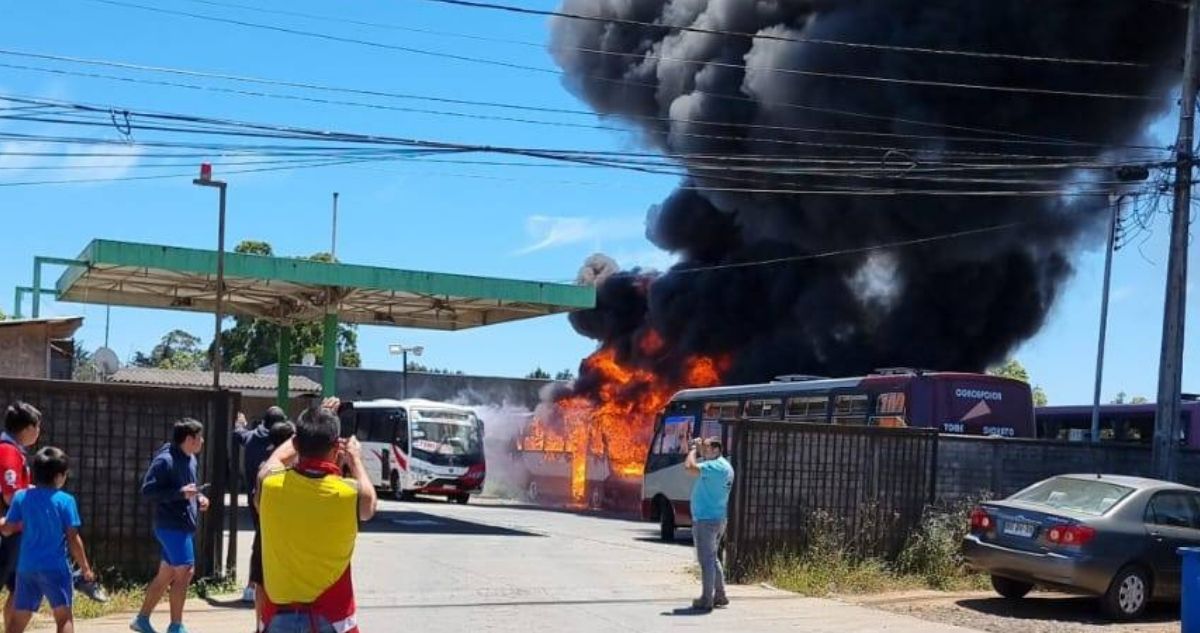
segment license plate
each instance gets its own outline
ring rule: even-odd
[[[1035,531],[1036,527],[1032,524],[1016,522],[1006,522],[1003,531],[1004,534],[1009,535],[1023,537],[1027,538],[1032,537]]]

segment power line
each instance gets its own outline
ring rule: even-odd
[[[996,232],[1010,230],[1019,226],[1030,224],[1029,222],[1016,222],[993,226],[942,234],[921,238],[893,242],[863,247],[834,250],[811,254],[777,258],[747,262],[681,268],[676,266],[669,274],[691,274],[716,270],[756,267],[828,258],[847,255],[899,248]]]
[[[172,81],[126,77],[114,75],[14,64],[0,63],[0,67],[20,70],[147,85],[154,85],[184,89],[218,92],[250,97],[297,101],[322,104],[480,120],[497,121],[544,126],[622,132],[630,132],[629,128],[613,125],[575,123],[408,107],[344,100],[329,99],[215,86],[209,86]],[[1029,145],[1116,148],[1120,146],[1091,143],[928,135],[852,130],[709,122],[696,122],[701,124],[723,127],[746,127],[811,134],[860,136],[919,141],[924,140],[984,144],[992,143]],[[755,138],[753,142],[789,146],[826,146],[827,143],[777,138]],[[684,132],[671,132],[672,136],[732,141],[747,140],[738,136]],[[1154,148],[1147,146],[1126,146],[1132,149],[1167,152],[1166,148]],[[848,146],[879,150],[890,149],[877,146]],[[976,151],[974,154],[1000,156],[1005,154]],[[30,114],[8,117],[35,120]],[[943,150],[950,155],[958,150]],[[688,121],[663,118],[666,121]],[[921,148],[907,148],[917,152]],[[7,54],[0,49],[0,55]]]
[[[597,113],[590,111],[496,102],[459,99],[355,88],[337,87],[305,82],[300,82],[106,60],[73,57],[7,49],[0,49],[0,55],[12,56],[140,71],[162,73],[256,84],[404,100],[414,100],[453,105],[462,105],[547,113],[594,117]],[[766,100],[761,102],[748,97],[696,91],[711,98],[808,111],[836,116],[867,120],[1003,136],[1027,141],[1031,144],[1088,146],[1168,151],[1164,148],[1137,145],[1107,144],[976,127],[927,122],[910,119]],[[790,126],[711,121],[646,115],[624,114],[627,119],[666,123],[684,123],[725,128],[743,128],[782,131],[797,130]],[[63,74],[74,74],[78,72],[11,65],[12,68]],[[133,79],[78,73],[82,76],[132,81]],[[192,85],[163,82],[162,84],[192,89]],[[652,87],[648,82],[624,81],[631,84]],[[203,87],[218,91],[233,91],[229,89]],[[257,93],[245,92],[251,96],[267,96]],[[701,136],[695,133],[676,133],[691,136]]]
[[[561,70],[443,52],[340,36],[324,33],[290,28],[150,6],[116,0],[85,0],[91,2],[244,27],[401,52],[548,74],[565,75]],[[793,69],[773,69],[780,72],[802,76],[931,87],[1088,98],[1145,101],[1159,100],[1155,96],[1118,93],[1061,90],[1057,89],[924,80]],[[594,77],[599,80],[622,83],[626,81],[600,77]],[[704,63],[714,65],[740,66],[709,61]]]
[[[1152,68],[1151,64],[1133,62],[1014,54],[865,43],[810,37],[792,37],[762,33],[752,33],[688,26],[653,23],[617,17],[593,16],[557,11],[542,10],[495,3],[466,0],[424,0],[433,3],[548,17],[558,17],[576,20],[652,28],[668,31],[677,31],[775,41],[799,44],[823,45],[862,49],[941,55],[1028,62],[1037,62],[1142,68]]]

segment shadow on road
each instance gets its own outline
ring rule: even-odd
[[[656,533],[652,534],[649,533],[645,536],[638,537],[633,540],[640,542],[689,548],[695,547],[689,531],[688,536],[683,538],[676,536],[676,538],[670,541],[664,541]]]
[[[389,533],[412,534],[490,536],[510,536],[519,537],[544,536],[539,534],[423,513],[412,511],[387,511],[378,512],[373,519],[360,527],[360,532],[369,533]]]
[[[1102,625],[1113,624],[1102,615],[1097,599],[1084,597],[1047,595],[1029,597],[1019,600],[1009,600],[1002,598],[975,598],[959,600],[955,604],[960,607],[985,614],[1020,619],[1056,621],[1083,624]],[[1164,623],[1179,620],[1179,608],[1178,604],[1156,603],[1151,605],[1139,621],[1147,623]]]

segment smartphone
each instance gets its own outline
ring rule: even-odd
[[[198,492],[202,492],[201,493],[205,492],[211,487],[211,483],[205,483],[203,484],[199,484],[197,487]]]

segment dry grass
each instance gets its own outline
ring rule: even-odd
[[[109,591],[109,601],[104,603],[96,602],[76,592],[73,605],[73,613],[76,620],[88,620],[116,614],[127,613],[131,614],[139,610],[145,597],[144,586],[131,586]],[[190,598],[228,593],[237,589],[235,582],[222,580],[200,580],[193,584],[189,591]],[[47,603],[43,602],[42,608],[35,615],[30,628],[43,623],[53,623],[53,618]],[[0,605],[7,599],[7,591],[0,589]]]
[[[855,595],[914,590],[964,591],[987,588],[987,578],[966,568],[958,551],[966,524],[967,506],[927,513],[919,529],[915,531],[896,561],[886,561],[876,558],[855,556],[847,538],[835,522],[821,519],[814,521],[808,548],[800,552],[780,553],[766,559],[753,570],[750,577],[755,581],[768,582],[780,588],[807,596]]]

